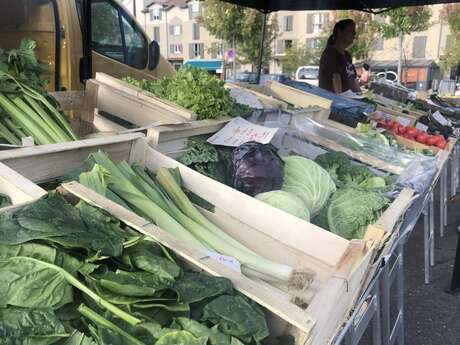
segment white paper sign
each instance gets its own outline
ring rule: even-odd
[[[409,126],[411,122],[412,121],[408,118],[402,117],[398,117],[397,120],[399,123],[405,126]]]
[[[240,117],[237,117],[230,122],[223,128],[208,139],[208,142],[214,145],[220,145],[224,146],[237,147],[249,141],[255,141],[264,144],[268,144],[272,139],[278,130],[278,128],[270,128],[253,124]]]
[[[210,257],[237,272],[241,273],[241,265],[239,261],[232,257],[219,254],[218,253],[209,251],[207,254]]]
[[[442,125],[446,126],[450,125],[449,119],[448,121],[439,111],[437,111],[431,115]]]
[[[416,125],[416,128],[425,132],[427,131],[428,128],[429,127],[423,124],[418,122]]]

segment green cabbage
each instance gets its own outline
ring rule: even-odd
[[[339,190],[331,197],[327,211],[327,215],[329,230],[334,233],[349,240],[354,239],[361,239],[366,231],[368,225],[376,221],[387,205],[389,200],[377,192],[349,188],[345,188]]]
[[[300,198],[292,193],[280,190],[275,190],[277,191],[273,191],[257,194],[256,198],[272,206],[282,210],[293,215],[309,222],[310,220],[310,211]]]
[[[313,161],[299,156],[289,156],[284,159],[285,163],[285,175],[282,190],[295,194],[304,202],[312,215],[317,214],[326,204],[330,196],[336,189],[335,184],[328,172],[319,165]]]

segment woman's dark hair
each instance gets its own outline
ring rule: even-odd
[[[343,31],[350,25],[355,25],[355,22],[351,19],[344,19],[339,21],[334,25],[334,26],[332,34],[329,37],[327,42],[327,46],[331,46],[331,45],[335,44],[336,39],[339,31]]]
[[[370,68],[369,64],[365,63],[363,65],[364,70],[369,71]]]

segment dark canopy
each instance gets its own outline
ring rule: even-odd
[[[224,0],[224,1],[247,7],[258,9],[265,12],[269,12],[281,10],[327,10],[350,9],[362,10],[365,9],[373,9],[390,8],[404,6],[427,5],[454,2],[460,2],[460,0]]]

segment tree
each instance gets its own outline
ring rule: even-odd
[[[254,67],[258,60],[262,32],[263,14],[255,10],[231,4],[218,0],[205,0],[202,13],[197,20],[214,36],[227,42],[235,49],[238,44],[237,59],[243,63],[251,63]],[[277,24],[275,20],[271,20],[267,17],[266,36],[264,44],[264,50],[263,63],[267,64],[271,57],[271,44],[276,36],[277,28]]]
[[[356,24],[356,31],[357,33],[355,41],[352,46],[348,50],[352,57],[358,60],[363,60],[368,59],[369,53],[374,46],[378,37],[379,29],[379,23],[373,19],[373,15],[365,12],[353,10],[343,10],[336,13],[337,20],[346,19],[348,18],[353,19]]]
[[[449,25],[453,40],[451,40],[451,45],[447,46],[444,52],[444,56],[441,62],[442,67],[447,70],[458,66],[460,62],[460,4],[449,4],[444,6],[442,13],[441,11],[441,16],[442,20],[446,21]]]
[[[411,7],[402,7],[394,9],[384,13],[383,15],[388,18],[388,21],[379,25],[384,38],[398,38],[398,47],[399,51],[398,66],[398,78],[401,83],[403,50],[404,40],[405,36],[414,32],[418,32],[427,30],[429,26],[429,21],[431,17],[431,10],[423,6],[415,6]]]
[[[318,65],[319,63],[320,55],[325,45],[326,39],[322,39],[322,46],[315,49],[308,48],[304,45],[300,45],[294,44],[290,47],[285,50],[285,54],[281,59],[282,65],[282,69],[283,73],[290,74],[295,73],[298,67],[308,65]]]

